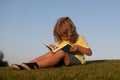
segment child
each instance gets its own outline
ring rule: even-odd
[[[85,59],[84,54],[90,56],[92,55],[92,52],[85,40],[83,36],[78,34],[76,31],[76,28],[72,21],[69,17],[63,17],[59,19],[58,20],[55,25],[54,30],[54,38],[56,45],[51,44],[50,46],[54,47],[55,46],[59,47],[61,45],[66,44],[70,44],[72,46],[69,51],[70,52],[67,52],[63,50],[58,50],[58,51],[54,53],[50,51],[47,53],[39,57],[34,59],[31,61],[27,63],[23,63],[19,65],[15,64],[12,65],[12,68],[18,70],[22,70],[24,69],[29,70],[33,69],[44,68],[51,67],[59,65],[66,65],[66,66],[70,65],[83,64],[85,63]]]

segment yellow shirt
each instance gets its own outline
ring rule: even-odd
[[[89,48],[88,44],[87,43],[82,35],[79,35],[78,39],[77,40],[74,44],[71,44],[68,42],[70,41],[62,41],[61,43],[57,43],[56,46],[58,47],[65,44],[69,44],[72,46],[74,45],[78,45],[84,47],[85,48]],[[78,59],[80,60],[81,64],[84,64],[85,62],[85,58],[83,53],[79,52],[75,53],[74,52],[74,56]]]

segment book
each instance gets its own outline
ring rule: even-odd
[[[70,44],[66,44],[59,47],[54,46],[56,47],[49,46],[51,45],[47,43],[46,45],[45,43],[45,45],[48,49],[54,53],[58,51],[58,50],[62,50],[66,52],[71,52],[69,51],[72,46]]]

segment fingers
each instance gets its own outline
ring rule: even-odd
[[[70,49],[70,52],[74,52],[75,51],[73,45]]]

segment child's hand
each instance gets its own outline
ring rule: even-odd
[[[48,45],[54,48],[56,46],[54,44],[50,44]]]
[[[77,51],[79,46],[77,45],[75,45],[70,48],[70,52],[76,52]]]

